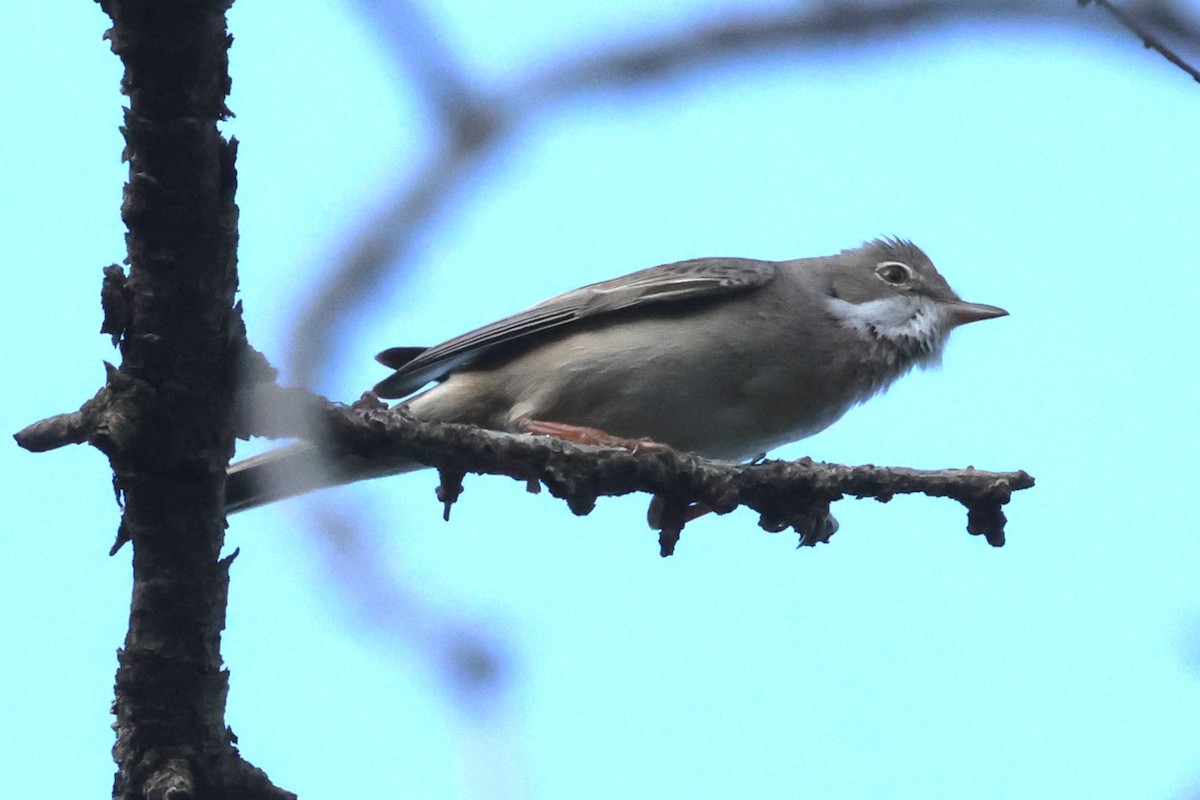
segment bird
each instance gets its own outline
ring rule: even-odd
[[[499,431],[553,435],[586,443],[668,447],[713,459],[737,462],[760,457],[776,448],[818,433],[913,369],[938,366],[950,333],[964,324],[1008,315],[1001,307],[961,300],[919,247],[907,240],[888,236],[828,256],[777,261],[727,257],[701,258],[660,265],[575,289],[431,347],[393,347],[378,354],[377,361],[394,371],[373,387],[377,397],[401,400],[398,406],[420,420],[470,424]],[[234,463],[226,479],[226,512],[233,513],[321,487],[421,469],[425,465],[390,463],[385,471],[352,456],[325,457],[314,444],[298,443]]]

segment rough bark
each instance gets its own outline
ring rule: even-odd
[[[290,797],[239,756],[224,717],[228,680],[220,653],[231,557],[220,558],[225,526],[222,505],[226,465],[233,452],[234,365],[244,337],[239,308],[235,305],[237,228],[235,142],[223,139],[217,123],[231,114],[224,104],[229,87],[225,14],[231,0],[162,3],[151,0],[100,0],[114,24],[106,36],[126,67],[121,90],[130,98],[123,128],[130,171],[121,211],[127,230],[128,274],[114,266],[106,270],[103,293],[104,327],[120,345],[121,359],[76,432],[109,455],[124,511],[117,542],[132,542],[133,587],[129,628],[116,675],[115,799],[160,798]]]

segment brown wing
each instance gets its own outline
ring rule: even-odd
[[[385,398],[403,398],[431,381],[442,379],[452,371],[499,347],[549,330],[565,328],[582,320],[591,320],[620,310],[705,297],[733,296],[762,287],[776,275],[776,263],[734,258],[704,258],[657,266],[561,294],[518,313],[451,339],[413,355],[414,348],[392,348],[379,354],[376,360],[396,369],[395,373],[376,385],[375,392]]]

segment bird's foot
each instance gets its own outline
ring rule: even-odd
[[[616,447],[634,452],[645,451],[663,451],[669,449],[666,445],[647,438],[629,438],[616,436],[596,428],[541,420],[527,419],[521,423],[522,431],[532,434],[552,436],[579,444],[606,447]]]

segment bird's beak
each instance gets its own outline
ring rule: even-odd
[[[955,301],[944,305],[946,315],[950,321],[952,328],[972,322],[1001,317],[1009,315],[1006,310],[992,305]]]

